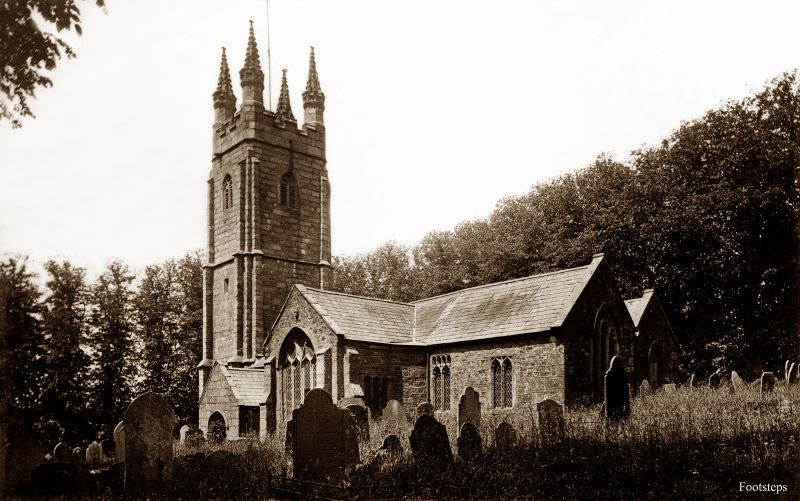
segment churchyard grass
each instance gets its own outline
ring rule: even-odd
[[[473,462],[456,461],[440,468],[420,467],[413,462],[408,442],[412,424],[388,427],[378,419],[370,422],[370,441],[361,444],[361,457],[366,466],[354,468],[348,479],[351,486],[391,485],[393,496],[413,498],[501,498],[532,497],[540,499],[658,499],[722,497],[752,499],[759,494],[740,492],[740,483],[787,485],[788,497],[796,498],[800,488],[800,448],[800,385],[778,385],[772,393],[761,394],[758,387],[744,386],[733,393],[727,385],[718,390],[681,388],[671,394],[658,389],[653,395],[632,399],[631,418],[620,425],[607,425],[600,415],[598,406],[567,410],[565,438],[558,443],[540,443],[529,425],[518,427],[520,444],[504,452],[493,448],[488,430],[496,424],[485,418],[480,428],[484,438],[484,452]],[[289,458],[283,452],[283,443],[272,438],[263,443],[231,442],[219,445],[205,445],[201,453],[221,447],[241,456],[249,483],[242,488],[250,495],[266,494],[266,471],[280,476],[290,471]],[[193,493],[193,475],[192,458],[199,450],[177,449],[176,486],[185,495]],[[367,465],[387,433],[398,433],[406,450],[399,458],[371,467]],[[455,456],[456,450],[453,430],[448,430]],[[766,499],[775,493],[761,493]]]

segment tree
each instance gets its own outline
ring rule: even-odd
[[[43,266],[48,274],[47,284],[48,294],[44,301],[42,314],[46,355],[44,386],[42,396],[42,412],[37,427],[39,432],[53,441],[61,437],[72,444],[93,435],[90,425],[87,404],[89,397],[87,382],[90,359],[83,349],[87,339],[87,289],[85,283],[85,270],[66,261],[60,263],[50,260]]]
[[[80,23],[80,9],[76,0],[11,0],[4,3],[0,21],[0,92],[0,117],[9,120],[14,128],[21,127],[21,118],[28,116],[33,117],[27,98],[34,98],[36,88],[51,86],[52,82],[47,75],[55,67],[58,60],[64,55],[69,58],[75,57],[74,50],[57,34],[65,30],[69,31],[73,30],[80,35],[82,31]],[[94,0],[97,6],[104,7],[104,0]]]
[[[104,272],[97,279],[90,289],[91,310],[89,316],[90,331],[88,344],[92,355],[93,363],[91,369],[91,408],[93,425],[98,435],[110,437],[116,424],[122,419],[124,412],[131,400],[133,380],[133,340],[134,330],[132,301],[134,293],[132,286],[134,276],[126,265],[120,261],[115,260],[108,264]]]

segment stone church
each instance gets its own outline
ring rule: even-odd
[[[438,418],[449,422],[457,411],[459,398],[468,385],[479,391],[484,413],[516,422],[540,401],[549,398],[569,406],[602,401],[603,376],[613,355],[621,356],[635,385],[646,378],[655,386],[676,380],[678,343],[655,293],[650,289],[640,298],[623,301],[603,254],[597,254],[584,266],[471,288],[410,303],[360,297],[331,291],[330,186],[326,159],[325,106],[312,47],[303,104],[303,125],[299,126],[291,108],[285,70],[275,111],[264,106],[264,77],[251,24],[244,65],[240,71],[242,103],[237,107],[224,48],[214,102],[213,154],[208,186],[208,250],[203,275],[204,298],[203,359],[199,365],[199,427],[224,434],[229,438],[280,431],[311,388],[324,388],[339,405],[361,403],[377,416],[388,400],[396,399],[411,411],[421,402],[431,402]]]

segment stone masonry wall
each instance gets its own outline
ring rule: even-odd
[[[678,347],[670,331],[669,324],[655,298],[652,298],[643,313],[638,328],[639,333],[636,342],[636,386],[646,378],[654,388],[664,384],[677,382],[678,370],[677,363]],[[649,350],[653,342],[658,342],[660,349],[658,364],[658,380],[654,382],[650,376]]]
[[[208,431],[208,422],[211,415],[216,411],[220,412],[223,415],[227,429],[226,433],[228,438],[235,438],[239,436],[238,407],[237,403],[229,386],[219,366],[215,366],[210,375],[201,399],[199,410],[199,427],[206,435]]]

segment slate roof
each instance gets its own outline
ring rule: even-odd
[[[589,265],[470,288],[410,303],[404,303],[356,296],[297,285],[295,286],[335,333],[351,340],[380,343],[432,345],[508,336],[545,331],[561,325],[602,259],[599,253]]]
[[[630,299],[624,301],[635,327],[638,327],[642,316],[653,295],[653,289],[646,289],[642,297]]]
[[[264,377],[264,373],[263,369],[240,368],[228,367],[221,365],[220,367],[230,386],[239,405],[250,406],[258,406],[266,400]]]

